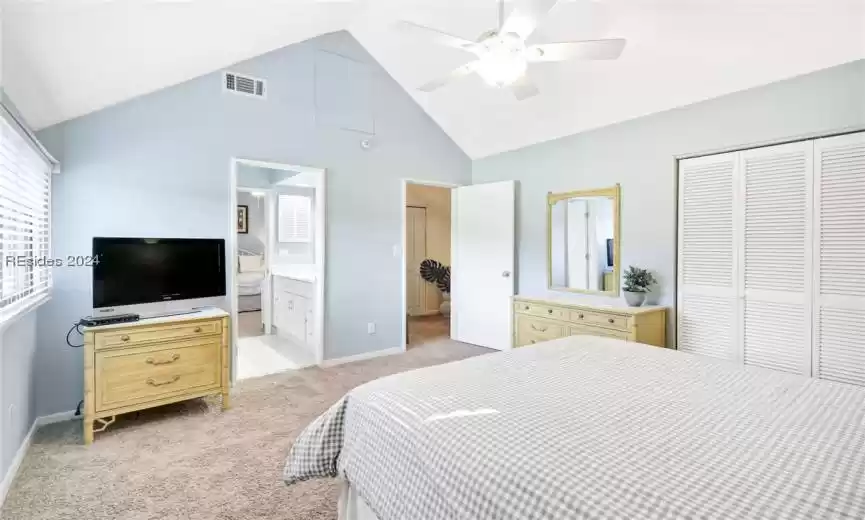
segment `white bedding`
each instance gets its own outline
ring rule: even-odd
[[[318,418],[295,441],[286,463],[284,478],[290,484],[311,478],[340,477],[351,483],[344,501],[344,520],[370,520],[370,515],[360,516],[362,503],[381,520],[599,519],[859,519],[865,518],[865,389],[606,338],[575,336],[528,347],[385,377],[355,388]]]
[[[340,493],[337,510],[338,510],[338,520],[379,520],[375,514],[357,492],[348,482],[342,481],[340,485]]]
[[[250,272],[237,273],[236,279],[239,295],[253,295],[261,293],[261,284],[265,277],[264,271],[254,271]]]

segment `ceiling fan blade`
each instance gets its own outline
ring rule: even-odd
[[[606,39],[543,44],[535,45],[528,48],[526,54],[530,62],[556,62],[574,59],[585,60],[615,60],[621,55],[626,43],[626,39]]]
[[[534,31],[545,17],[553,8],[557,4],[558,0],[518,0],[514,8],[502,25],[500,33],[513,33],[517,34],[524,40],[528,38]]]
[[[431,92],[443,86],[452,81],[459,79],[468,75],[475,71],[480,61],[472,61],[461,66],[455,69],[445,76],[428,82],[418,88],[418,90],[425,92]]]
[[[442,45],[469,51],[477,43],[475,42],[442,32],[435,29],[405,21],[398,21],[395,25],[396,28],[405,33],[426,39],[428,41]]]
[[[539,94],[540,92],[536,85],[529,79],[527,75],[525,75],[510,85],[510,89],[518,101],[522,101],[535,96]]]

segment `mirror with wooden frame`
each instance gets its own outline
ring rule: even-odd
[[[620,273],[620,185],[609,188],[559,193],[549,193],[547,199],[547,230],[548,252],[547,266],[548,288],[555,290],[618,296]]]

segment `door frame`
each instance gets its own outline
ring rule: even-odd
[[[318,182],[315,188],[315,229],[314,252],[316,282],[315,291],[314,326],[316,341],[314,347],[316,362],[320,366],[324,360],[325,331],[326,257],[326,169],[307,166],[272,162],[236,157],[231,157],[230,162],[229,185],[229,230],[228,243],[229,263],[233,267],[229,270],[230,304],[230,312],[232,325],[236,324],[238,319],[238,297],[236,293],[237,224],[237,216],[238,166],[242,164],[248,166],[278,170],[314,174]],[[236,382],[237,372],[236,368],[238,335],[236,326],[230,326],[231,378],[232,387]]]
[[[267,236],[264,242],[264,254],[266,259],[270,260],[273,249],[273,245],[270,239],[270,232],[272,224],[269,214],[270,209],[268,200],[271,195],[272,189],[268,188],[254,188],[243,186],[237,186],[235,189],[235,198],[238,192],[248,193],[254,195],[263,192],[266,196],[262,197],[265,207],[265,228]],[[261,292],[262,306],[261,311],[265,334],[269,334],[272,326],[272,301],[271,296],[272,292],[270,288],[271,278],[270,266],[268,264],[264,280],[265,284]],[[235,243],[235,258],[239,248]],[[237,233],[235,229],[234,237],[236,242]],[[233,300],[237,300],[240,296],[236,295]],[[265,296],[270,301],[266,303]],[[234,275],[236,278],[236,271]]]
[[[451,189],[451,198],[453,202],[453,189],[458,188],[461,184],[437,181],[408,178],[401,178],[400,212],[401,218],[401,236],[400,240],[401,246],[400,276],[401,282],[400,314],[401,318],[401,350],[406,352],[408,343],[408,322],[407,305],[408,301],[407,294],[408,283],[407,276],[407,252],[408,248],[407,237],[407,185],[412,184]],[[453,243],[453,220],[454,210],[452,202],[451,207],[451,243]],[[451,322],[449,330],[449,334],[453,327],[452,318],[453,314],[451,314]],[[453,269],[453,252],[451,252],[451,269]]]

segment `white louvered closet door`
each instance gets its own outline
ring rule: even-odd
[[[814,335],[813,339],[814,377],[865,386],[865,132],[817,140],[815,144],[815,198],[816,202],[815,225],[819,235],[815,245]]]
[[[741,359],[744,364],[811,376],[811,302],[813,142],[808,141],[748,150],[740,153],[740,185],[742,244],[738,263],[741,267],[739,294],[741,298]]]
[[[736,194],[738,181],[738,162],[736,153],[731,153],[679,161],[679,238],[677,311],[678,315],[678,350],[726,359],[736,359],[738,347],[737,288],[738,272],[736,259],[739,254],[735,221],[737,210]]]

